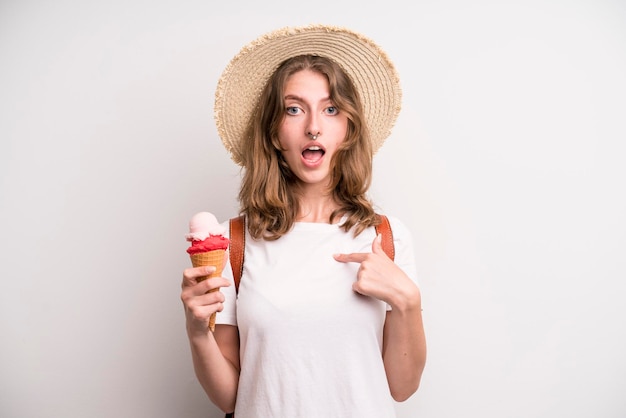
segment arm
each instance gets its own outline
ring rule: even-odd
[[[406,285],[406,289],[397,289],[391,301],[392,310],[387,312],[383,334],[383,358],[391,392],[393,397],[397,401],[403,401],[407,399],[418,389],[426,359],[426,343],[421,311],[421,298],[419,289],[407,276],[406,280],[395,281]]]
[[[225,412],[233,412],[235,404],[239,375],[239,340],[237,327],[227,325],[217,325],[214,334],[208,330],[209,318],[213,312],[221,311],[224,296],[220,291],[206,293],[212,289],[230,285],[229,281],[220,277],[197,282],[197,278],[214,272],[214,267],[199,267],[185,270],[183,277],[181,298],[185,308],[187,332],[190,344],[195,374],[210,400],[217,406]]]
[[[358,293],[379,299],[389,304],[393,310],[387,312],[383,333],[383,360],[391,393],[396,402],[406,400],[418,389],[426,358],[426,345],[421,312],[421,295],[418,287],[382,250],[380,234],[372,243],[372,253],[363,253],[341,254],[335,256],[336,260],[342,262],[359,262],[360,266],[353,288]]]

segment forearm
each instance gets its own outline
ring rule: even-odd
[[[211,401],[218,407],[225,412],[233,412],[236,399],[239,375],[238,364],[235,364],[225,356],[219,346],[213,333],[209,333],[202,335],[193,335],[189,334],[189,339],[191,350],[194,370],[198,380]]]
[[[421,302],[418,294],[393,306],[391,311],[388,311],[385,323],[384,332],[383,359],[391,393],[395,401],[403,401],[407,399],[418,389],[425,363],[427,350],[422,317]]]

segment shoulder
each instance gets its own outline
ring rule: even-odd
[[[379,212],[379,214],[384,215],[388,218],[390,226],[392,231],[395,250],[395,263],[400,266],[404,272],[416,282],[417,282],[417,275],[415,253],[412,234],[410,230],[402,220],[390,214]]]
[[[391,214],[381,212],[377,212],[381,215],[386,216],[389,221],[393,236],[395,241],[409,241],[410,243],[411,237],[411,233],[410,231],[404,222],[395,216]]]
[[[225,230],[225,234],[223,235],[231,239],[231,221],[232,221],[236,220],[242,217],[239,216],[234,216],[230,218],[222,222],[221,221],[221,225]],[[243,223],[239,224],[243,227],[244,225]]]

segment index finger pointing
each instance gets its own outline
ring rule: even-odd
[[[370,253],[350,253],[348,254],[334,254],[333,257],[334,257],[336,261],[343,262],[356,262],[360,263],[364,261]]]

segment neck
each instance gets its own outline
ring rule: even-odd
[[[300,209],[297,217],[297,221],[301,222],[324,223],[328,223],[332,212],[339,208],[339,205],[336,203],[331,194],[308,191],[309,192],[302,191],[299,202]]]

